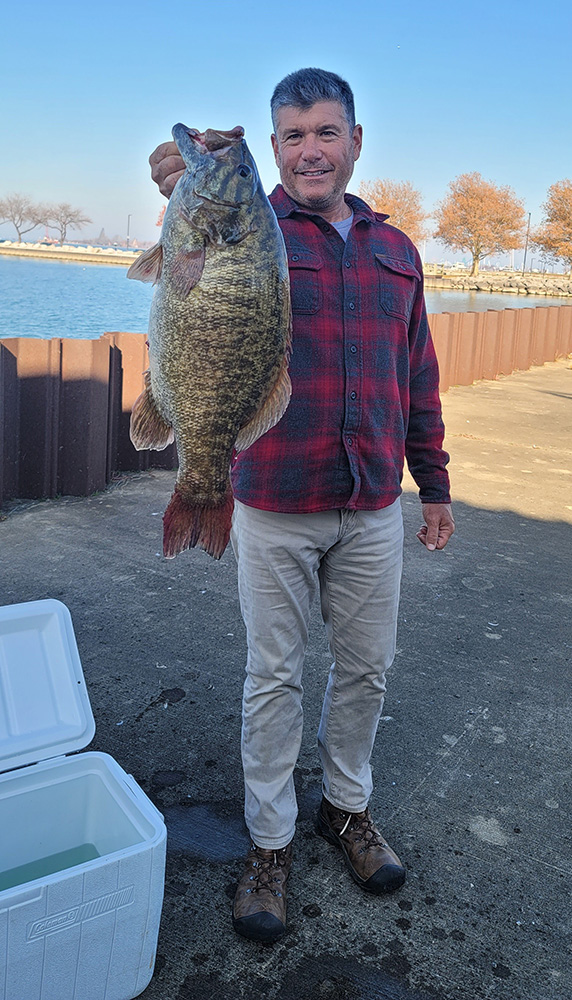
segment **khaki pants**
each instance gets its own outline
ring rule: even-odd
[[[297,812],[293,774],[302,738],[302,673],[312,601],[318,588],[332,659],[317,738],[323,769],[323,793],[334,806],[355,813],[366,808],[372,789],[370,759],[385,694],[385,672],[394,659],[403,543],[402,509],[399,501],[379,511],[335,510],[309,514],[282,514],[255,509],[236,502],[232,541],[238,564],[239,596],[247,633],[248,651],[243,703],[242,755],[245,784],[245,818],[251,837],[259,847],[277,850],[288,844],[294,835]]]

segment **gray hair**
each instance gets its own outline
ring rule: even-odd
[[[276,113],[282,107],[294,107],[307,110],[317,102],[326,101],[336,101],[342,105],[350,130],[355,126],[355,110],[353,93],[348,83],[335,73],[315,68],[306,68],[291,73],[278,83],[271,98],[271,110],[273,126],[276,131]]]

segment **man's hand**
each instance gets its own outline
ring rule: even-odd
[[[152,179],[158,186],[160,191],[166,198],[170,197],[177,181],[184,172],[185,164],[174,141],[160,144],[154,151],[149,158]]]
[[[422,503],[422,512],[425,523],[417,533],[417,537],[430,551],[443,549],[454,531],[455,527],[450,504],[442,504]]]

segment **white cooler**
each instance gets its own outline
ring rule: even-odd
[[[0,1000],[129,1000],[143,992],[153,974],[164,887],[166,831],[162,816],[132,778],[107,754],[96,752],[74,753],[91,742],[95,729],[69,610],[60,601],[46,600],[0,607],[0,915]]]

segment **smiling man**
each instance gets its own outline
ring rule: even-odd
[[[302,674],[312,600],[318,593],[332,657],[317,738],[323,773],[321,805],[317,817],[317,831],[340,849],[353,880],[366,891],[379,895],[399,889],[405,879],[405,869],[376,826],[367,805],[373,788],[370,760],[385,693],[385,675],[394,658],[402,556],[403,528],[399,497],[404,458],[419,487],[424,523],[416,535],[429,551],[443,549],[453,531],[436,359],[427,323],[420,257],[408,238],[346,189],[362,147],[362,127],[355,122],[353,92],[337,74],[306,68],[288,76],[276,87],[271,102],[274,129],[272,144],[281,182],[270,196],[288,251],[293,314],[292,401],[280,422],[235,460],[232,475],[235,504],[233,544],[237,559],[241,608],[247,630],[248,652],[243,704],[242,754],[245,784],[245,816],[252,843],[233,903],[233,926],[243,936],[266,943],[277,940],[286,930],[286,892],[297,812],[293,775],[302,737]],[[165,143],[151,155],[152,176],[168,197],[183,168],[173,143]]]
[[[341,221],[352,216],[352,210],[345,202],[344,195],[362,146],[362,129],[360,125],[350,125],[341,104],[335,101],[319,101],[308,109],[280,105],[275,114],[275,133],[270,137],[283,187],[300,207],[318,213],[329,222]]]

